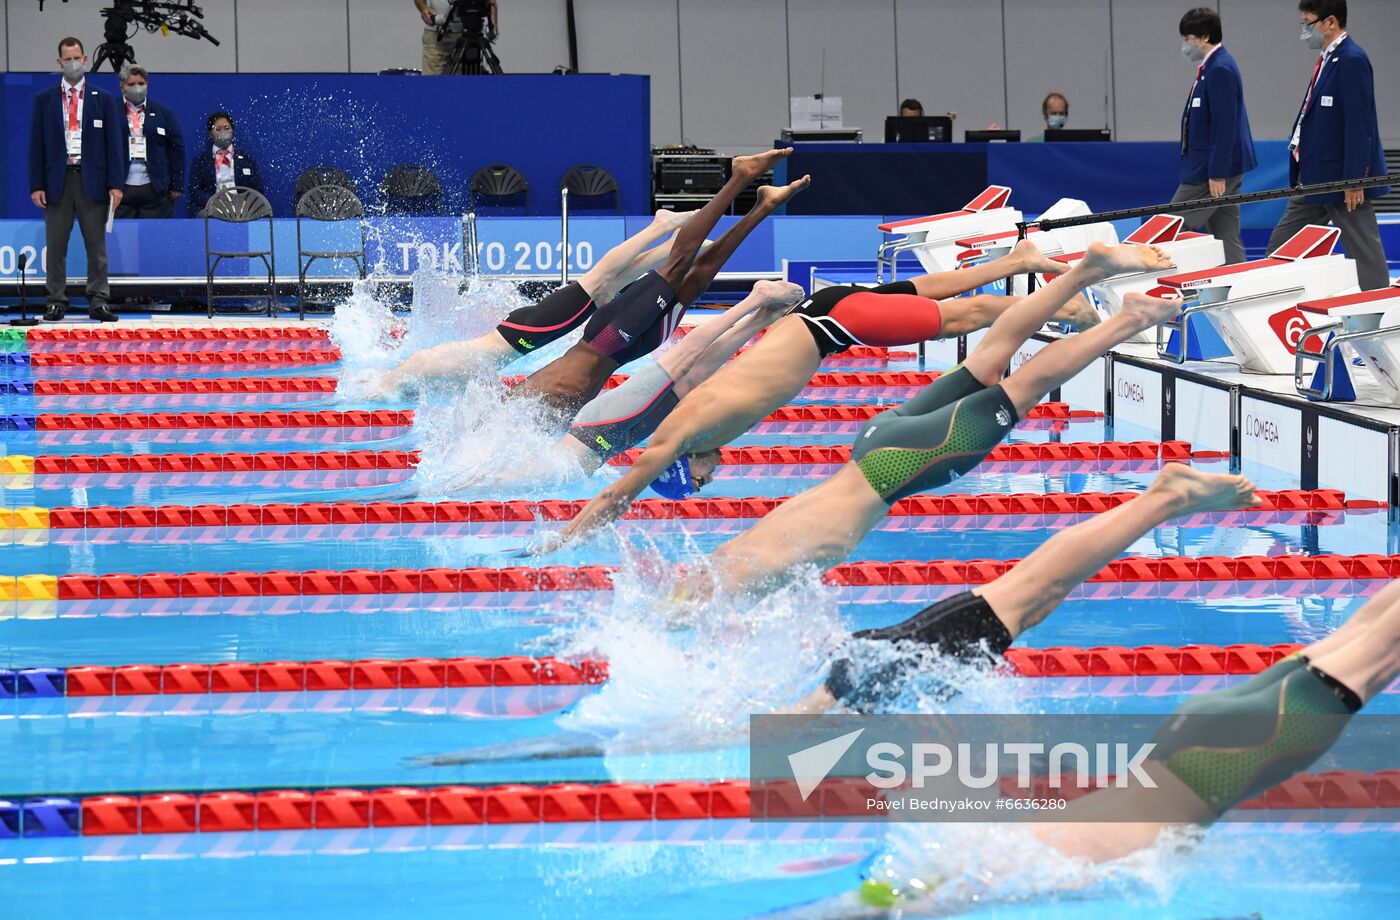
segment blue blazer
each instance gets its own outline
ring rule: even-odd
[[[1201,79],[1196,82],[1183,114],[1182,155],[1180,177],[1182,183],[1205,183],[1209,178],[1224,179],[1232,178],[1256,168],[1257,160],[1245,106],[1241,74],[1234,59],[1223,46],[1216,49],[1206,61]]]
[[[172,190],[183,191],[185,182],[185,149],[183,136],[176,116],[169,108],[148,99],[142,133],[146,140],[146,165],[153,189],[160,196]],[[118,100],[121,117],[123,150],[127,150],[131,131],[124,100]]]
[[[201,152],[196,155],[190,167],[189,186],[189,208],[192,216],[203,210],[217,189],[214,159],[210,146],[206,143]],[[237,186],[248,187],[265,194],[260,172],[255,159],[235,143],[234,166],[234,179]]]
[[[121,126],[122,119],[112,94],[88,81],[84,91],[81,172],[84,192],[90,200],[105,200],[109,189],[123,189],[127,172],[125,142]],[[32,110],[29,158],[29,187],[31,192],[43,190],[51,201],[56,201],[62,194],[67,161],[62,94],[56,79],[53,84],[36,95]]]
[[[1348,36],[1342,40],[1323,67],[1305,110],[1299,110],[1303,118],[1296,161],[1289,157],[1291,183],[1296,185],[1387,175],[1375,104],[1373,69],[1367,53]],[[1327,195],[1310,196],[1309,201],[1315,204],[1339,203],[1344,200],[1341,192]],[[1366,198],[1373,198],[1390,192],[1388,185],[1365,190]]]

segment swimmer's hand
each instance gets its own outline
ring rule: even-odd
[[[551,554],[565,547],[568,541],[559,532],[547,532],[535,536],[517,553],[519,557],[531,557]]]
[[[337,388],[337,394],[341,399],[371,402],[387,402],[402,399],[402,394],[398,388],[390,383],[387,372],[374,369],[366,369],[351,374],[341,380]]]

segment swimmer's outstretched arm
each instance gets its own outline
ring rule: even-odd
[[[495,370],[517,357],[518,353],[499,332],[493,330],[474,339],[445,343],[415,352],[381,377],[367,399],[397,399],[426,383],[467,381],[477,374]]]
[[[549,552],[588,539],[600,529],[621,517],[641,493],[684,452],[682,443],[662,436],[663,429],[659,429],[625,475],[603,489],[584,508],[556,537],[539,548],[544,552]]]

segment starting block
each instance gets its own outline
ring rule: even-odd
[[[1388,404],[1400,406],[1400,280],[1388,288],[1298,303],[1299,311],[1329,320],[1311,328],[1298,344],[1295,355],[1294,384],[1299,394],[1314,400],[1355,400],[1356,392],[1352,376],[1352,356],[1358,357],[1385,395]],[[1313,338],[1323,342],[1317,351],[1307,348],[1307,340]]]
[[[927,273],[954,270],[957,266],[958,240],[962,238],[1015,231],[1016,225],[1022,218],[1021,212],[1008,206],[1011,188],[1002,186],[989,186],[960,210],[878,225],[885,235],[899,235],[882,243],[877,252],[877,276],[881,282],[885,281],[888,266],[890,279],[894,279],[894,265],[900,253],[913,252]]]
[[[1225,265],[1223,242],[1208,234],[1183,231],[1183,218],[1175,215],[1159,215],[1151,218],[1126,238],[1124,242],[1159,246],[1170,256],[1177,272],[1193,272]],[[1181,296],[1177,290],[1159,285],[1157,271],[1144,271],[1115,276],[1089,289],[1096,304],[1104,314],[1111,316],[1121,311],[1124,297],[1130,293],[1142,293],[1150,296],[1168,298]],[[1156,341],[1155,329],[1136,334],[1131,340],[1149,344]]]
[[[1299,310],[1300,301],[1332,297],[1357,290],[1356,263],[1332,252],[1340,235],[1336,228],[1309,224],[1265,259],[1159,277],[1161,287],[1180,293],[1186,302],[1180,317],[1157,328],[1157,352],[1160,358],[1183,364],[1191,352],[1189,319],[1198,313],[1206,318],[1246,371],[1269,374],[1287,374],[1294,370],[1295,348],[1313,326],[1313,315]],[[1168,333],[1176,333],[1175,343],[1168,340]]]

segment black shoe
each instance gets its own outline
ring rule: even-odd
[[[101,322],[114,322],[118,321],[118,316],[105,305],[95,305],[89,308],[88,314],[91,320]]]
[[[44,321],[54,323],[63,321],[66,314],[66,306],[58,304],[47,304],[43,317]]]

